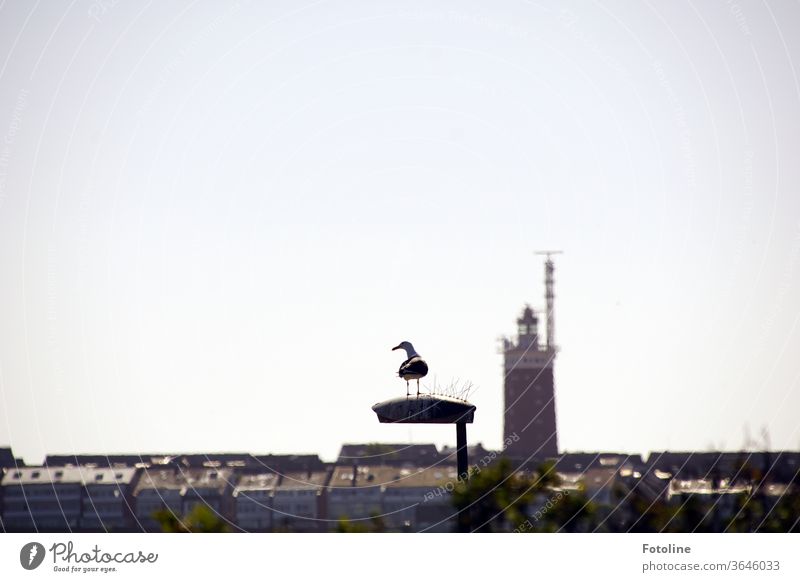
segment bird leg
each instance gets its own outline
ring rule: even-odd
[[[409,395],[409,382],[407,379],[406,383],[407,381],[407,398]]]
[[[417,379],[417,398],[419,395],[419,379]]]

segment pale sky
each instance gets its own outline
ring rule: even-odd
[[[800,35],[798,2],[266,2],[16,1],[0,3],[0,442],[35,464],[47,453],[187,451],[312,452],[332,460],[343,442],[455,442],[452,426],[381,426],[369,407],[406,389],[395,373],[404,356],[390,347],[409,339],[430,364],[428,384],[466,378],[478,386],[469,440],[499,448],[502,435],[502,372],[497,337],[511,332],[525,302],[542,308],[543,267],[535,249],[557,248],[556,317],[559,352],[555,374],[561,450],[623,451],[736,449],[767,426],[772,448],[800,448]]]

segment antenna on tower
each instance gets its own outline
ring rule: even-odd
[[[558,254],[563,254],[563,251],[557,250],[544,250],[542,251],[535,251],[535,254],[546,256],[545,265],[545,291],[546,313],[547,328],[546,345],[548,350],[556,350],[555,337],[554,312],[554,264],[552,256]]]

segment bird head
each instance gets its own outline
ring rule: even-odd
[[[405,350],[409,358],[416,354],[416,351],[411,343],[407,341],[403,341],[392,349],[392,351],[400,349]]]

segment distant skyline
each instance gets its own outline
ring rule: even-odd
[[[556,406],[561,450],[626,451],[737,449],[767,426],[772,449],[800,449],[800,163],[799,4],[791,3],[645,4],[630,2],[391,3],[387,2],[219,4],[209,2],[44,4],[14,1],[0,5],[0,442],[33,464],[49,453],[188,452],[318,453],[330,461],[344,442],[454,442],[452,427],[380,426],[370,406],[406,390],[395,374],[402,358],[390,348],[409,339],[431,366],[426,382],[472,381],[477,410],[468,440],[495,449],[502,443],[502,363],[497,337],[512,334],[524,304],[543,309],[543,265],[535,249],[563,249],[556,261]]]

